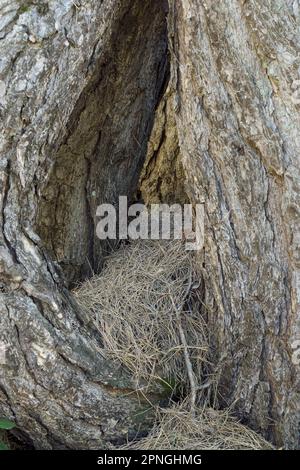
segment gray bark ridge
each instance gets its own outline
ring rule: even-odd
[[[279,445],[292,448],[299,447],[300,398],[299,365],[295,359],[294,346],[300,337],[300,256],[299,245],[300,223],[299,201],[300,185],[300,80],[300,19],[298,2],[275,1],[267,4],[259,1],[208,1],[180,0],[172,3],[170,22],[170,37],[172,53],[172,73],[174,86],[177,90],[177,125],[182,156],[192,200],[205,203],[205,282],[209,324],[214,338],[212,347],[215,360],[222,358],[220,385],[224,403],[234,403],[239,416]]]
[[[94,143],[97,133],[93,120],[107,132],[97,113],[85,115],[85,102],[90,102],[93,87],[99,104],[98,114],[101,115],[101,96],[112,94],[111,108],[104,107],[104,113],[112,113],[114,102],[120,109],[120,99],[113,99],[118,77],[111,76],[113,69],[134,72],[134,49],[146,50],[145,61],[136,72],[139,79],[138,87],[128,87],[128,119],[132,124],[131,131],[146,140],[157,98],[157,90],[163,83],[165,73],[166,25],[164,12],[159,4],[111,0],[103,2],[92,0],[80,2],[54,0],[46,2],[1,2],[0,42],[1,182],[0,219],[1,281],[0,348],[0,414],[14,420],[17,426],[33,443],[36,448],[102,448],[145,431],[154,420],[150,400],[137,391],[137,385],[119,365],[106,358],[97,335],[84,312],[79,310],[64,283],[60,267],[49,254],[47,243],[38,236],[40,204],[47,198],[53,212],[57,212],[55,202],[45,189],[56,170],[58,157],[64,160],[58,169],[64,172],[66,183],[70,183],[68,172],[83,173],[79,182],[90,198],[93,188],[89,187],[89,165],[100,171],[95,162],[87,163],[92,154],[61,153],[62,146],[72,146],[73,133],[83,144]],[[71,225],[72,243],[65,252],[75,252],[75,260],[82,256],[79,233]],[[76,121],[86,118],[92,130],[76,131]],[[113,174],[108,174],[107,194],[121,191],[112,180]],[[111,48],[116,45],[119,32],[127,56]],[[94,233],[90,230],[85,250],[88,256]],[[142,83],[144,72],[153,74],[152,82]],[[103,82],[100,77],[108,63],[110,74]],[[64,182],[57,178],[52,186],[63,188]],[[149,391],[151,399],[157,403],[161,396]],[[81,213],[69,207],[74,218]],[[106,156],[99,154],[98,160],[108,161]],[[121,149],[114,146],[111,157]],[[134,181],[132,168],[128,184]],[[61,202],[68,207],[68,196]],[[78,224],[88,217],[84,213]],[[124,167],[120,175],[127,176]],[[91,210],[87,201],[85,211]],[[141,149],[139,159],[143,157]]]

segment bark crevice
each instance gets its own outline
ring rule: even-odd
[[[137,188],[139,175],[145,159],[149,134],[153,124],[155,110],[161,98],[168,79],[168,55],[166,15],[166,4],[157,2],[133,2],[116,23],[104,52],[98,61],[94,60],[99,42],[94,45],[87,70],[93,65],[88,84],[81,94],[66,126],[67,132],[54,158],[54,165],[45,187],[41,189],[41,199],[36,226],[41,238],[54,257],[58,260],[70,282],[74,282],[101,270],[103,254],[109,250],[109,246],[97,239],[95,231],[96,221],[96,207],[101,203],[111,203],[117,206],[119,195],[128,196],[130,201],[134,198]]]

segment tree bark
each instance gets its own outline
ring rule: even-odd
[[[273,2],[226,0],[221,2],[193,0],[173,1],[170,10],[170,48],[172,52],[172,73],[175,90],[176,116],[182,160],[186,173],[186,187],[192,201],[205,203],[205,250],[203,267],[205,278],[208,322],[213,333],[212,356],[215,362],[221,361],[220,381],[223,403],[234,403],[240,417],[279,445],[292,448],[299,447],[300,398],[299,365],[293,362],[293,341],[299,340],[300,330],[299,238],[300,228],[299,195],[300,167],[299,70],[299,27],[300,21],[298,3],[280,1]]]
[[[95,267],[101,258],[101,247],[97,242],[93,226],[97,203],[114,201],[118,194],[130,194],[134,192],[144,155],[156,105],[167,74],[167,43],[166,18],[163,2],[117,1],[55,2],[48,2],[1,2],[1,128],[1,219],[0,414],[12,418],[37,448],[100,448],[145,431],[154,419],[149,400],[157,402],[160,398],[153,389],[148,398],[136,391],[136,385],[126,371],[107,359],[88,317],[77,307],[64,282],[60,267],[64,268],[67,280],[74,281],[85,275],[89,266]]]
[[[88,317],[77,306],[67,286],[100,269],[105,246],[97,240],[94,229],[97,204],[117,201],[118,195],[134,196],[155,114],[168,79],[166,4],[159,0],[28,1],[24,2],[0,0],[0,108],[1,118],[0,283],[0,414],[11,417],[37,448],[99,448],[146,430],[153,418],[147,400],[140,395],[127,372],[107,359]],[[172,171],[172,184],[168,187],[160,184],[161,197],[170,201],[170,193],[177,190],[178,199],[205,203],[205,250],[202,256],[208,324],[212,333],[211,357],[216,364],[221,360],[220,383],[223,404],[235,403],[236,412],[242,419],[277,444],[290,448],[299,448],[299,368],[292,360],[292,342],[300,337],[299,310],[300,299],[299,274],[299,159],[300,141],[299,96],[299,13],[296,3],[279,0],[267,5],[257,1],[170,0],[169,4],[169,42],[171,76],[164,109],[159,105],[155,119],[164,119],[154,160],[148,152],[147,161],[167,161],[167,171],[159,171],[161,179]],[[149,400],[158,401],[161,395],[151,390]],[[164,134],[172,129],[173,141]],[[147,188],[147,177],[141,185]]]

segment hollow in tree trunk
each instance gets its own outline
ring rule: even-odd
[[[174,182],[180,173],[180,196],[183,190],[191,202],[205,204],[205,249],[202,256],[208,324],[212,334],[211,357],[219,367],[220,391],[224,405],[234,403],[237,415],[277,444],[293,449],[299,446],[299,368],[293,359],[293,343],[300,336],[299,311],[299,191],[300,120],[299,115],[299,13],[295,4],[281,0],[264,6],[261,2],[178,0],[169,1],[89,0],[81,2],[51,0],[47,2],[0,2],[1,21],[0,102],[1,123],[0,278],[0,414],[12,418],[36,448],[100,448],[147,430],[153,419],[147,399],[157,402],[161,397],[154,391],[143,401],[127,371],[106,358],[89,318],[78,308],[67,287],[100,269],[105,247],[95,236],[96,208],[101,202],[116,202],[119,195],[134,196],[147,151],[147,144],[154,120],[162,119],[161,141],[151,165],[164,161],[162,149]],[[172,132],[172,142],[165,131]],[[165,188],[160,197],[167,197]],[[164,96],[170,74],[169,88]]]

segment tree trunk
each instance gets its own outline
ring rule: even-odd
[[[193,0],[179,0],[171,3],[170,36],[173,79],[176,92],[176,118],[183,164],[186,170],[186,187],[193,201],[202,201],[205,205],[205,246],[204,265],[208,322],[213,333],[212,356],[216,362],[221,360],[220,383],[224,403],[234,403],[240,417],[279,445],[292,448],[299,447],[300,398],[299,367],[293,360],[293,343],[300,338],[300,295],[299,244],[300,222],[299,202],[300,178],[300,103],[298,91],[300,82],[299,28],[300,20],[298,3],[280,0],[272,2],[228,0],[220,2]]]
[[[105,247],[94,235],[96,207],[103,202],[116,202],[119,195],[134,196],[145,158],[148,172],[142,171],[141,193],[149,191],[149,161],[161,179],[159,199],[170,200],[171,196],[205,204],[205,250],[202,256],[208,322],[212,333],[211,355],[218,368],[223,404],[234,403],[239,417],[279,445],[289,448],[299,447],[299,367],[293,361],[293,341],[300,338],[299,309],[299,158],[300,142],[299,95],[299,14],[296,3],[279,0],[267,6],[255,1],[226,0],[222,2],[191,0],[170,0],[167,31],[167,5],[161,0],[24,1],[0,1],[0,33],[1,193],[0,414],[12,418],[37,448],[100,448],[146,430],[153,418],[146,399],[140,395],[127,372],[107,359],[89,319],[77,306],[67,286],[100,269]],[[154,150],[147,146],[154,119],[153,131],[161,144]],[[168,78],[168,33],[171,69],[168,93],[162,98]],[[160,395],[151,389],[148,399],[158,402]],[[171,184],[161,184],[172,173]]]
[[[136,392],[136,387],[128,373],[107,359],[87,316],[79,310],[66,287],[58,262],[65,272],[67,280],[74,281],[86,275],[90,265],[95,270],[100,262],[102,248],[97,241],[93,225],[97,205],[104,201],[113,202],[119,194],[130,194],[134,192],[152,124],[154,110],[168,73],[166,16],[163,2],[106,1],[93,0],[81,3],[69,1],[27,2],[24,7],[17,2],[2,2],[1,79],[0,85],[2,122],[1,143],[1,243],[0,414],[14,419],[19,429],[23,430],[37,448],[98,448],[144,431],[154,419],[148,399]],[[156,401],[161,397],[151,391],[149,400]]]

